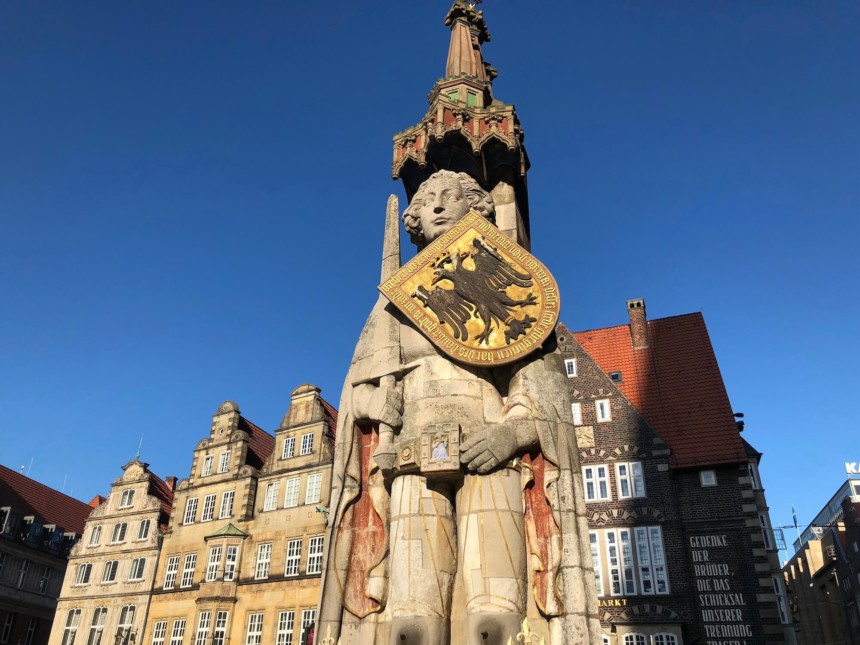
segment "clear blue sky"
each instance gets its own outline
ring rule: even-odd
[[[32,463],[31,477],[82,498],[105,492],[144,435],[142,456],[159,475],[188,476],[192,449],[208,432],[212,413],[223,400],[235,399],[247,417],[271,431],[278,425],[296,385],[312,381],[335,405],[358,332],[375,297],[386,197],[402,189],[390,179],[391,135],[421,119],[430,87],[443,73],[449,33],[441,23],[449,2],[76,2],[7,0],[0,5],[0,404],[4,419],[0,462],[14,468]],[[495,95],[518,106],[533,166],[529,178],[535,252],[562,283],[563,321],[576,330],[625,323],[625,298],[645,297],[651,319],[700,310],[705,316],[733,406],[747,415],[746,438],[766,454],[762,468],[775,525],[789,522],[792,502],[807,522],[844,479],[843,462],[860,460],[858,387],[860,195],[860,6],[854,0],[791,0],[505,2],[490,0],[483,5],[493,37],[484,54],[500,71]]]

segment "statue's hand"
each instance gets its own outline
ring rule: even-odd
[[[519,448],[516,432],[505,424],[497,424],[470,432],[460,443],[460,462],[466,466],[467,470],[482,474],[486,474],[515,455]]]
[[[355,420],[360,423],[367,422],[385,423],[395,429],[401,428],[402,422],[403,398],[399,389],[393,387],[379,386],[367,383],[358,385],[353,388],[352,409]]]

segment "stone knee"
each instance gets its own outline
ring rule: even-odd
[[[466,622],[466,645],[505,645],[509,638],[515,643],[517,635],[521,630],[521,625],[523,618],[520,614],[480,612],[468,615]]]
[[[390,645],[447,645],[449,641],[449,624],[447,619],[428,617],[397,617],[392,620],[391,629]]]

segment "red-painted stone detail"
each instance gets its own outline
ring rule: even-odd
[[[347,609],[356,615],[362,617],[381,609],[381,605],[376,599],[369,597],[365,586],[370,570],[379,564],[385,554],[386,545],[384,524],[372,503],[368,482],[372,464],[372,455],[379,441],[378,428],[371,424],[359,428],[361,445],[360,459],[361,469],[361,490],[355,501],[347,510],[339,529],[340,533],[347,531],[351,532],[349,562],[343,593],[344,604]]]
[[[540,563],[533,572],[535,601],[545,615],[557,615],[556,611],[562,604],[555,583],[560,552],[553,545],[561,545],[561,533],[545,493],[545,484],[549,469],[555,467],[546,461],[541,453],[523,455],[523,462],[529,466],[532,472],[533,478],[524,488],[524,513],[530,552],[538,557]]]

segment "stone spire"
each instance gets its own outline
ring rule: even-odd
[[[430,108],[420,123],[394,136],[393,178],[402,180],[409,201],[422,182],[434,172],[443,169],[468,173],[492,194],[496,208],[496,225],[507,235],[526,248],[530,248],[530,240],[526,176],[529,160],[523,143],[524,134],[513,105],[506,104],[494,98],[491,86],[498,72],[483,59],[482,45],[491,39],[482,12],[463,0],[455,0],[445,19],[445,23],[451,30],[445,77],[436,82],[429,95]]]

